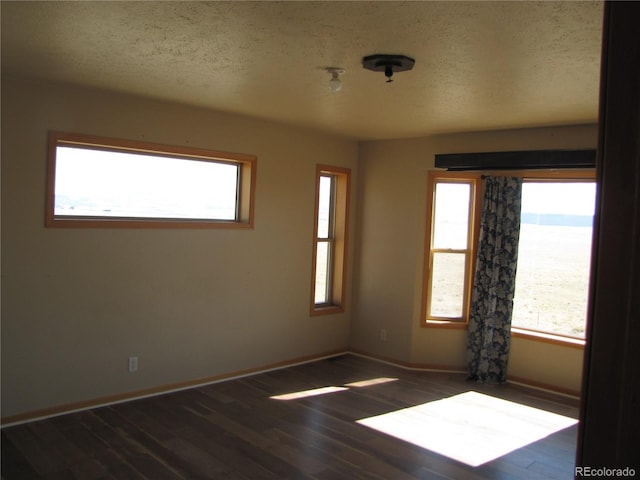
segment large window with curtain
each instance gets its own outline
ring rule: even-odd
[[[518,208],[519,222],[519,234],[511,327],[515,334],[562,342],[579,344],[584,337],[591,252],[591,242],[595,195],[594,170],[541,171],[492,172],[499,176],[514,176],[522,179],[521,204]],[[456,172],[439,171],[430,173],[423,292],[422,326],[467,328],[469,320],[476,271],[483,192],[482,175],[489,172]]]

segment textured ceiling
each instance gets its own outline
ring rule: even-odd
[[[359,139],[405,138],[435,133],[597,122],[602,16],[602,2],[398,2],[394,1],[346,2],[16,2],[2,1],[2,71],[127,92],[295,124]],[[398,53],[416,58],[414,70],[395,74],[393,83],[385,83],[385,75],[365,70],[360,63],[363,56],[378,53]],[[331,94],[327,87],[330,78],[323,67],[344,67],[343,89]]]

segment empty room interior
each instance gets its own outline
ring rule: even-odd
[[[595,205],[604,2],[24,2],[2,1],[2,16],[2,478],[238,478],[409,478],[573,478],[583,385]],[[488,261],[490,203],[517,225],[495,254],[516,253],[510,260]],[[483,277],[499,277],[498,290],[483,290]],[[488,196],[494,191],[517,191],[515,200]]]

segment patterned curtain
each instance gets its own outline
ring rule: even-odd
[[[485,181],[485,190],[483,204],[469,323],[467,356],[469,379],[484,383],[505,383],[511,335],[510,328],[514,294],[520,224],[522,179],[513,177],[498,177],[486,176]]]

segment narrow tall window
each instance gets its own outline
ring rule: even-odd
[[[331,299],[332,270],[335,239],[335,192],[336,180],[334,175],[326,174],[321,174],[319,179],[318,198],[318,214],[317,227],[316,250],[315,293],[314,302],[316,306],[331,305]]]
[[[424,312],[423,322],[466,322],[468,318],[469,294],[471,282],[474,246],[474,215],[476,207],[476,187],[478,175],[457,176],[449,174],[444,177],[432,172],[430,176],[430,186],[432,194],[429,204],[430,211],[427,244],[425,255],[425,279],[426,289],[423,308]]]
[[[255,180],[255,157],[192,148],[171,146],[70,134],[52,133],[50,137],[48,190],[46,219],[48,226],[175,227],[251,226],[253,219],[252,191]]]
[[[319,314],[339,312],[344,310],[347,226],[350,170],[337,167],[317,166],[317,175],[313,257],[312,302],[311,313],[315,315]]]

